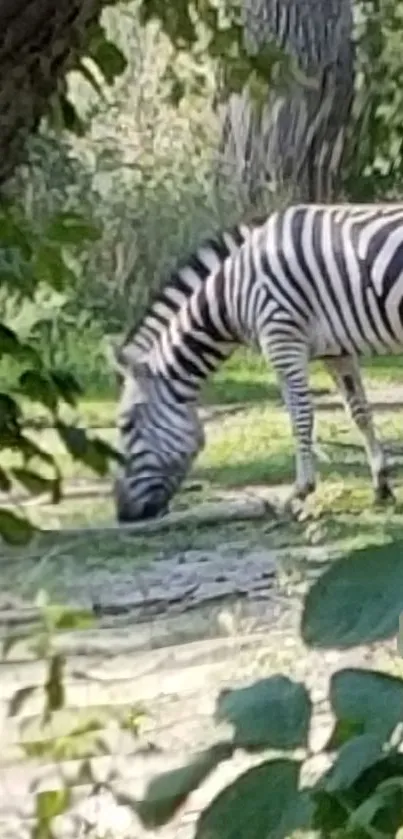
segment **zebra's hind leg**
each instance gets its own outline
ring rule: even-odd
[[[274,352],[270,353],[271,360],[279,381],[284,402],[290,417],[296,450],[296,479],[289,499],[289,503],[294,499],[304,500],[316,489],[316,478],[315,459],[313,449],[313,426],[314,422],[313,407],[309,388],[308,369],[308,359],[306,347],[292,345],[278,353]]]
[[[325,366],[343,397],[347,413],[360,431],[364,439],[364,443],[371,472],[376,503],[381,503],[394,500],[394,495],[389,482],[390,477],[384,450],[376,435],[371,409],[367,400],[358,362],[354,357],[347,356],[322,359]]]

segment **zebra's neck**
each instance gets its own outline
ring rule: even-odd
[[[207,378],[229,357],[239,344],[239,335],[233,312],[227,302],[226,284],[229,280],[224,267],[211,274],[203,284],[187,301],[161,332],[153,347],[149,362],[152,372],[162,380],[176,401],[188,403],[197,401],[201,387]]]
[[[248,225],[244,224],[234,227],[228,231],[220,232],[210,239],[203,241],[199,248],[172,272],[167,281],[150,305],[139,326],[132,329],[127,333],[124,344],[129,343],[136,354],[146,357],[150,352],[162,333],[176,317],[179,310],[183,307],[193,294],[199,290],[211,273],[218,270],[228,256],[236,252],[250,234],[253,229],[263,223],[263,219],[257,219]]]

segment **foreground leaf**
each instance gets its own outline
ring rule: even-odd
[[[46,478],[37,473],[32,470],[25,468],[12,468],[12,473],[18,482],[22,484],[28,491],[32,495],[40,495],[44,493],[50,493],[53,503],[56,503],[61,499],[61,480],[59,477],[51,478]]]
[[[8,717],[14,717],[18,715],[22,709],[24,705],[28,700],[37,690],[37,686],[33,685],[29,685],[19,689],[14,693],[9,703],[8,708]]]
[[[59,471],[53,455],[41,447],[30,438],[25,435],[21,435],[18,439],[17,444],[18,449],[21,453],[26,463],[35,458],[37,458],[53,468],[56,473],[60,477]]]
[[[19,378],[19,388],[21,393],[32,401],[44,405],[53,413],[57,410],[57,394],[53,384],[47,376],[35,370],[26,370]]]
[[[55,427],[63,442],[69,452],[73,458],[85,464],[98,474],[105,475],[109,469],[110,460],[116,460],[120,459],[119,453],[111,446],[99,439],[89,438],[84,429],[68,425],[62,421],[58,421]]]
[[[95,616],[90,610],[82,609],[70,609],[63,606],[59,606],[55,604],[45,605],[42,609],[45,620],[50,632],[77,630],[90,628],[95,625]]]
[[[35,528],[28,520],[17,515],[13,512],[9,510],[0,508],[0,535],[4,541],[13,546],[21,546],[27,544],[30,540],[35,532]]]
[[[0,324],[0,358],[4,355],[16,355],[20,347],[20,342],[15,332],[8,327],[4,324]]]
[[[301,792],[298,787],[301,764],[297,761],[278,759],[265,762],[245,772],[221,792],[202,813],[198,820],[195,839],[284,839],[291,836],[293,831],[308,829],[311,823],[313,805],[307,792]]]
[[[5,660],[9,654],[17,644],[22,642],[26,640],[26,635],[22,635],[19,633],[11,633],[6,636],[3,642],[2,649],[2,656]]]
[[[11,486],[11,481],[9,477],[5,471],[0,467],[0,491],[6,493],[10,492]]]
[[[312,792],[315,803],[313,826],[319,833],[320,839],[329,839],[329,837],[349,837],[359,839],[369,837],[378,839],[395,836],[398,828],[402,826],[403,793],[395,783],[391,788],[382,789],[383,783],[403,774],[403,755],[394,753],[384,757],[363,771],[350,787],[343,790],[342,794],[338,791],[333,793],[320,789],[320,783]]]
[[[326,751],[337,751],[346,743],[363,733],[364,727],[362,721],[347,719],[337,719],[331,734],[325,748]]]
[[[356,551],[337,562],[316,581],[310,590],[305,601],[301,625],[302,638],[308,646],[320,648],[347,648],[386,639],[397,634],[400,614],[403,610],[403,541],[385,545],[372,546]]]
[[[153,828],[163,825],[171,819],[180,807],[184,804],[190,793],[194,791],[221,762],[230,758],[233,752],[233,748],[231,744],[223,742],[217,744],[203,752],[189,765],[162,774],[153,779],[148,785],[144,799],[135,805],[136,812],[144,825],[148,828]]]
[[[217,700],[216,717],[217,721],[225,721],[234,725],[234,745],[248,749],[268,748],[293,749],[307,744],[312,705],[309,695],[304,685],[295,682],[284,676],[274,676],[257,682],[248,687],[222,692]]]
[[[349,829],[358,829],[365,830],[369,833],[372,826],[378,813],[387,810],[389,804],[389,809],[393,811],[400,807],[401,811],[403,784],[403,778],[399,777],[396,778],[392,777],[387,780],[379,784],[375,793],[368,798],[352,813],[348,821],[348,825]]]
[[[0,431],[8,431],[12,430],[18,432],[22,415],[20,407],[15,400],[8,394],[4,393],[0,393]]]
[[[49,829],[54,818],[66,812],[70,805],[71,797],[71,793],[70,788],[66,787],[58,790],[48,790],[37,793],[36,798],[36,813],[38,824],[38,828],[48,828],[48,832],[38,833],[38,836],[51,839],[51,834]]]
[[[64,679],[65,657],[60,653],[55,653],[50,660],[47,680],[44,687],[46,698],[46,715],[58,710],[64,707],[65,697]]]
[[[83,389],[72,374],[67,371],[59,370],[51,370],[50,375],[51,379],[61,398],[70,406],[75,407],[79,397],[83,395]]]
[[[360,777],[364,770],[375,764],[382,756],[382,751],[383,739],[373,734],[364,734],[357,737],[344,745],[331,769],[325,779],[325,789],[329,792],[341,791],[347,789]]]
[[[381,672],[361,670],[346,668],[335,673],[331,678],[329,696],[332,710],[337,719],[360,728],[360,733],[373,734],[385,740],[390,737],[397,724],[403,720],[403,680]]]
[[[116,77],[125,71],[127,65],[127,61],[124,55],[114,43],[105,38],[90,46],[90,56],[100,69],[107,83],[112,84]]]

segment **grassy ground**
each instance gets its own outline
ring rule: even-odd
[[[202,393],[202,402],[206,405],[227,405],[237,403],[252,405],[262,404],[267,402],[280,404],[280,396],[275,376],[259,353],[245,348],[237,351],[205,386]],[[102,383],[93,385],[89,383],[86,389],[87,396],[80,405],[79,414],[85,423],[93,427],[108,427],[114,425],[118,392],[113,381],[104,379]],[[403,386],[403,367],[401,358],[387,356],[363,361],[362,365],[366,382],[373,388],[388,387],[397,384]],[[330,390],[333,386],[331,380],[321,365],[317,363],[311,366],[311,385],[315,391]],[[29,414],[37,420],[41,415],[40,410],[30,407]]]
[[[285,516],[273,520],[222,525],[214,528],[186,528],[145,537],[135,537],[115,532],[72,536],[67,527],[74,525],[103,525],[114,518],[111,497],[71,499],[57,506],[30,507],[33,520],[51,530],[40,535],[25,549],[0,548],[0,606],[26,604],[44,587],[55,601],[81,602],[80,597],[100,592],[126,595],[141,582],[141,571],[157,561],[191,549],[206,552],[238,550],[245,563],[253,550],[267,552],[268,559],[275,556],[278,563],[280,585],[287,591],[317,571],[320,563],[334,556],[366,544],[403,540],[403,444],[395,465],[397,504],[395,508],[374,510],[367,466],[359,438],[342,410],[331,408],[327,397],[327,405],[316,412],[316,434],[320,480],[317,493],[307,504],[305,517],[297,521]],[[205,499],[221,499],[231,492],[263,493],[273,500],[282,486],[293,481],[293,447],[288,419],[279,399],[273,378],[259,358],[243,353],[221,371],[205,393],[204,403],[242,403],[240,410],[213,418],[207,425],[207,445],[194,467],[191,487],[178,494],[173,505],[177,508],[195,505]],[[36,433],[37,440],[54,453],[66,478],[95,479],[91,473],[72,461],[51,431],[44,429]],[[367,378],[372,386],[393,391],[401,387],[398,362],[382,359],[368,369]],[[110,399],[84,402],[79,410],[85,422],[108,425],[112,420],[114,403]],[[384,410],[377,414],[377,426],[384,441],[397,444],[401,438],[402,422],[399,410]],[[312,374],[312,385],[316,392],[329,388],[331,383],[319,367]],[[34,738],[39,756],[47,756],[44,732]],[[276,655],[289,655],[289,650],[275,637]],[[113,430],[103,429],[97,433],[113,442]],[[79,744],[81,755],[92,745],[85,737]],[[270,671],[265,674],[284,668],[277,660]]]
[[[128,563],[148,561],[154,557],[190,547],[210,548],[237,539],[274,548],[299,545],[338,545],[343,549],[375,541],[403,538],[403,452],[395,463],[398,505],[394,510],[373,510],[368,470],[358,434],[351,426],[343,411],[327,405],[316,412],[316,433],[320,482],[317,493],[308,505],[309,519],[298,523],[281,522],[273,529],[260,524],[226,526],[212,530],[184,531],[140,539],[112,536],[71,538],[68,534],[48,534],[23,552],[14,550],[12,569],[7,560],[7,575],[13,576],[13,589],[24,574],[21,563],[28,559],[30,565],[29,590],[47,579],[49,567],[62,578],[68,565],[68,574],[80,573],[83,561],[89,566],[107,565],[111,569]],[[206,500],[221,498],[230,490],[264,491],[268,497],[275,497],[278,487],[292,482],[294,469],[293,447],[288,419],[280,401],[273,377],[258,356],[243,352],[234,357],[219,373],[204,394],[204,403],[243,403],[239,411],[212,419],[207,426],[207,446],[195,465],[192,477],[195,487],[175,497],[174,507],[181,508]],[[32,507],[29,514],[37,523],[56,530],[73,525],[104,523],[113,520],[114,515],[111,498],[78,498],[56,506]],[[53,431],[45,429],[34,433],[40,443],[53,451],[66,478],[94,479],[93,473],[71,460]],[[366,379],[371,386],[392,389],[400,385],[399,359],[379,359],[367,366]],[[79,410],[87,424],[110,425],[115,404],[110,400],[84,402]],[[377,414],[377,426],[383,440],[397,443],[401,437],[402,422],[399,410],[385,410]],[[312,373],[312,386],[317,393],[330,388],[329,378],[317,366]],[[116,436],[111,428],[96,432],[113,443]],[[46,573],[37,568],[37,558],[46,556]],[[5,560],[10,558],[10,549],[3,548],[0,554]]]

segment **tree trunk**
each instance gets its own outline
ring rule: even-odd
[[[341,166],[347,128],[354,92],[354,49],[352,37],[353,26],[351,0],[244,0],[246,45],[251,50],[274,38],[297,63],[311,84],[296,81],[281,95],[272,91],[260,114],[246,90],[240,95],[232,95],[221,112],[222,126],[219,167],[219,178],[236,184],[243,196],[243,203],[255,209],[267,208],[267,189],[295,200],[326,201],[339,197]]]
[[[49,101],[77,56],[83,51],[91,24],[98,19],[102,6],[102,0],[0,0],[0,27],[3,34],[0,43],[0,76],[2,81],[0,92],[0,185],[8,178],[22,158],[27,137],[36,127],[49,105]]]

